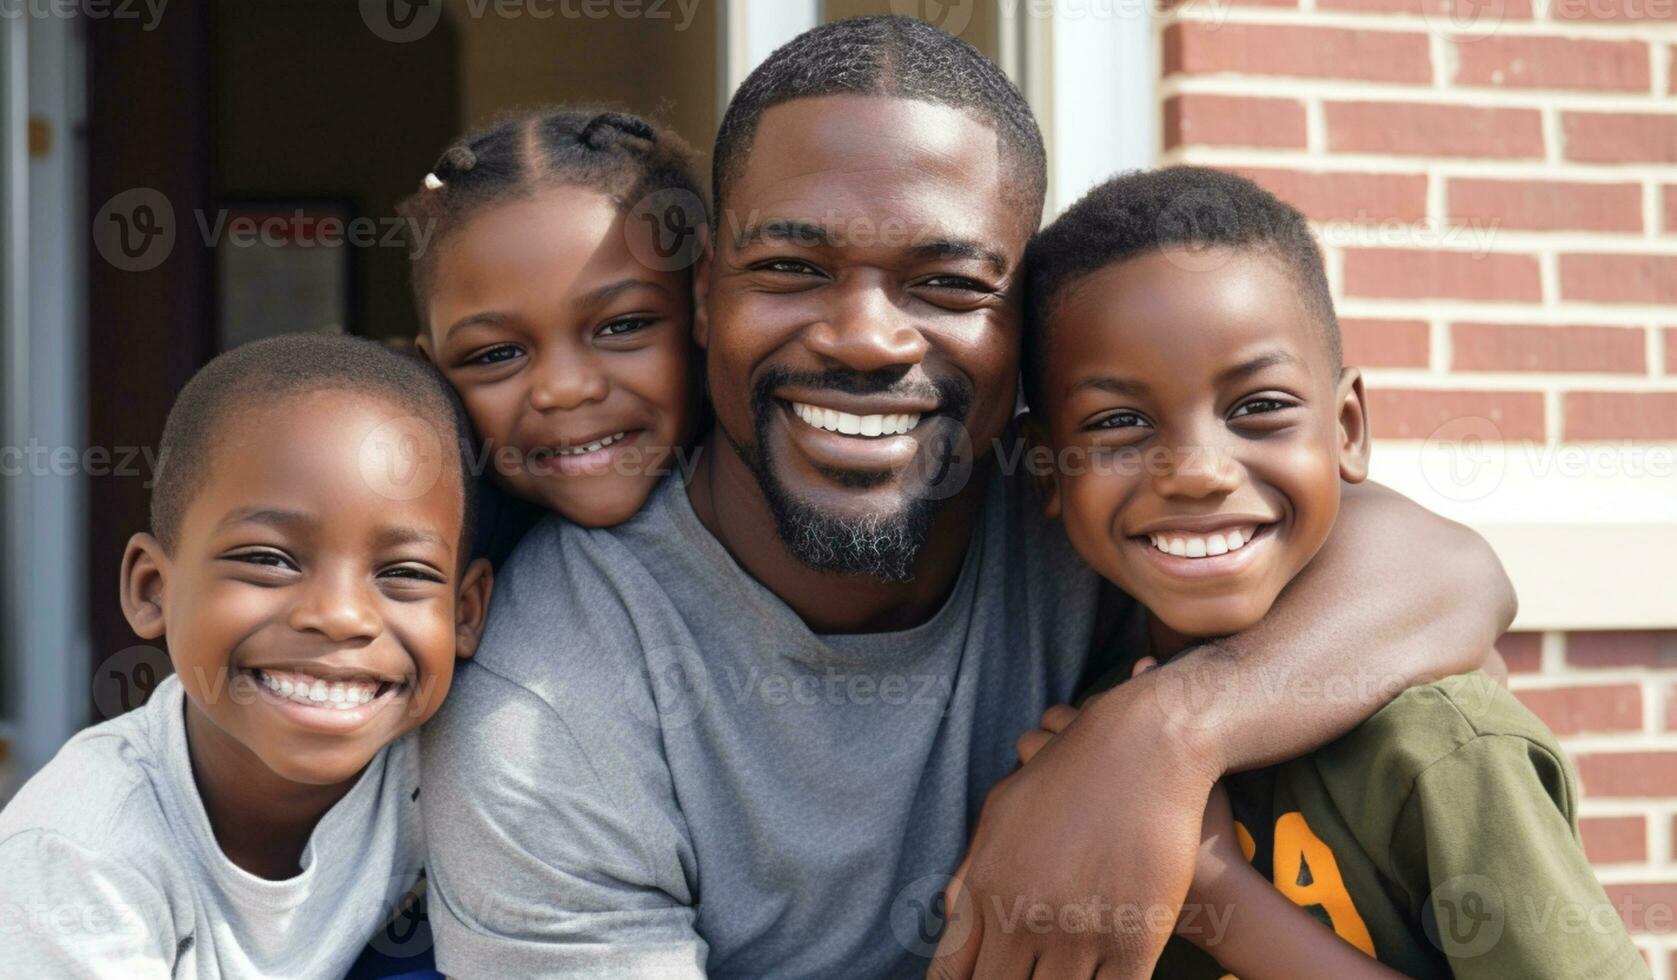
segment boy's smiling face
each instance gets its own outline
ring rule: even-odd
[[[487,565],[461,561],[462,491],[451,443],[444,438],[440,471],[427,488],[416,482],[399,493],[380,492],[369,480],[369,468],[382,465],[379,438],[416,421],[408,409],[376,396],[326,390],[286,396],[221,425],[206,472],[183,516],[170,555],[149,535],[135,535],[124,562],[124,608],[138,633],[166,637],[172,661],[189,698],[189,727],[242,747],[273,772],[294,783],[329,785],[354,777],[383,746],[416,728],[437,710],[449,689],[456,656],[473,653],[490,592]]]
[[[1360,480],[1366,472],[1367,444],[1361,381],[1356,370],[1335,371],[1323,326],[1301,298],[1299,287],[1281,263],[1263,251],[1219,249],[1188,264],[1167,252],[1152,252],[1109,265],[1068,285],[1049,314],[1044,388],[1051,405],[1034,426],[1057,454],[1048,511],[1062,515],[1072,544],[1104,576],[1139,600],[1175,633],[1195,637],[1228,635],[1254,625],[1325,540],[1337,516],[1341,479]]]

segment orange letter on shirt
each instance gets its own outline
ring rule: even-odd
[[[1345,887],[1331,849],[1313,834],[1299,811],[1283,813],[1276,821],[1273,865],[1275,887],[1300,907],[1321,906],[1327,913],[1336,934],[1371,957],[1376,956],[1371,937]],[[1309,867],[1309,884],[1300,884],[1301,865]]]

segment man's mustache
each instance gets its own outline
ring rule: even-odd
[[[798,372],[771,367],[762,373],[753,387],[753,402],[760,412],[769,408],[777,389],[795,387],[812,391],[827,390],[853,395],[877,395],[933,401],[938,405],[938,413],[958,421],[964,420],[971,403],[971,385],[963,379],[949,378],[934,380],[904,378],[904,368],[890,368],[867,372],[850,371],[841,369],[818,372]]]

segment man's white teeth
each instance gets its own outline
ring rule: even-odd
[[[342,710],[348,710],[370,702],[377,696],[381,682],[369,680],[332,681],[292,672],[271,672],[259,670],[255,673],[263,685],[276,694],[299,703]]]
[[[919,413],[857,415],[803,403],[792,402],[792,408],[799,418],[814,427],[842,434],[874,437],[905,434],[917,426],[921,418]]]
[[[1223,555],[1241,548],[1251,541],[1257,530],[1256,525],[1231,529],[1223,532],[1204,535],[1191,534],[1184,532],[1155,532],[1150,535],[1153,546],[1158,550],[1178,557],[1199,558]]]
[[[626,432],[619,432],[588,444],[568,449],[555,447],[551,451],[555,456],[578,456],[598,451],[615,443],[625,437]]]

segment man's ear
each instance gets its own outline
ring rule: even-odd
[[[1027,440],[1025,461],[1033,481],[1036,485],[1044,514],[1051,519],[1059,519],[1062,511],[1057,469],[1054,454],[1048,440],[1045,422],[1036,413],[1028,411],[1020,417],[1020,426]]]
[[[150,533],[137,533],[131,537],[125,549],[121,565],[120,604],[124,615],[134,633],[145,639],[157,639],[164,635],[166,622],[165,607],[166,580],[169,573],[169,560],[160,543]]]
[[[714,259],[714,242],[706,229],[702,234],[703,244],[693,268],[693,281],[692,288],[694,303],[693,326],[693,341],[698,348],[708,350],[709,336],[709,321],[707,301],[710,290],[710,275]]]
[[[1357,368],[1344,368],[1338,386],[1339,422],[1338,429],[1341,477],[1346,482],[1359,483],[1367,478],[1371,449],[1368,416],[1362,375]]]
[[[462,580],[456,604],[456,657],[467,658],[475,655],[485,623],[493,586],[493,574],[489,561],[479,558],[469,565]]]

